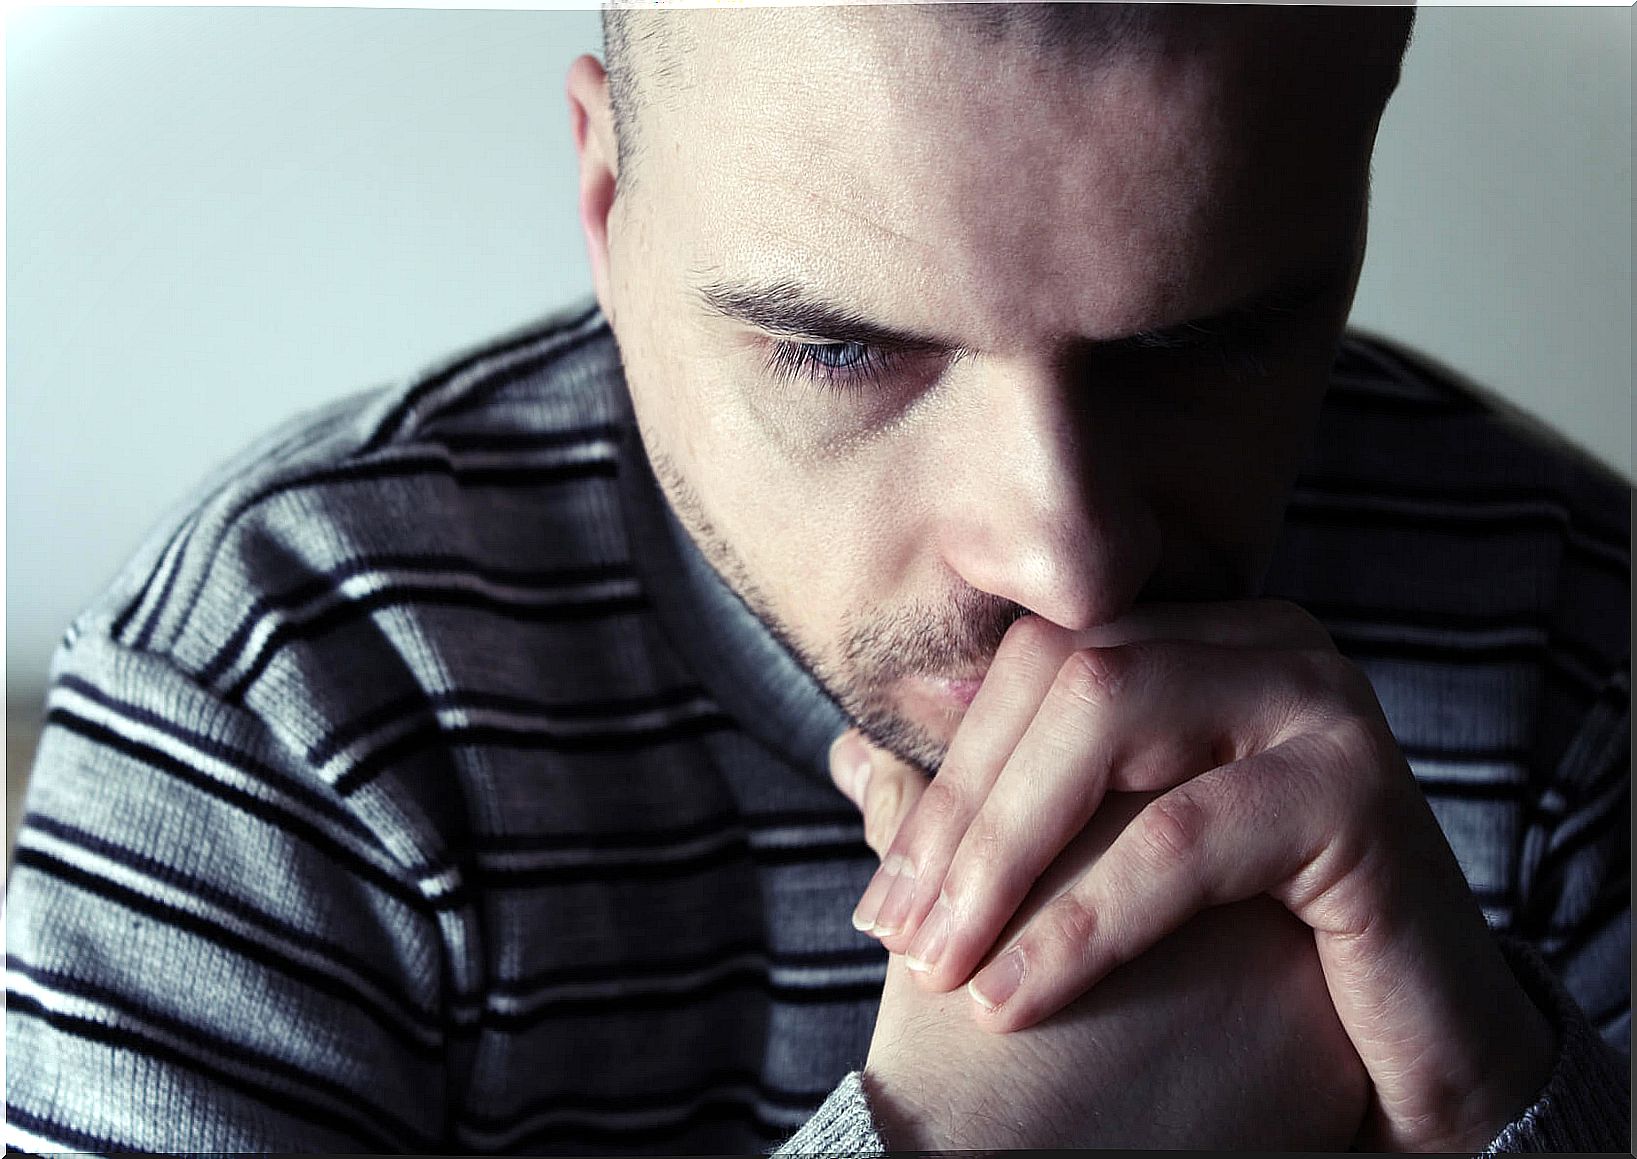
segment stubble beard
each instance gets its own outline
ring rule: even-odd
[[[986,671],[1007,629],[1028,611],[1017,604],[967,586],[945,607],[916,606],[869,614],[845,613],[838,625],[836,659],[832,661],[800,639],[783,618],[736,548],[719,532],[672,458],[651,449],[648,455],[657,481],[687,533],[719,577],[803,669],[841,708],[873,743],[932,776],[941,767],[949,741],[904,714],[892,696],[892,687],[905,677],[961,675]],[[951,708],[945,725],[952,732],[960,714]]]

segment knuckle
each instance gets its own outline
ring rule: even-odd
[[[895,772],[880,770],[871,778],[866,790],[869,813],[878,816],[894,813],[902,802],[904,795],[904,779]]]
[[[1357,714],[1343,713],[1333,718],[1321,733],[1328,760],[1338,769],[1359,771],[1381,767],[1389,761],[1388,745],[1381,732],[1367,720]],[[1355,775],[1345,775],[1333,779],[1342,786],[1360,792],[1368,792],[1369,779]]]
[[[1362,672],[1355,664],[1340,653],[1329,647],[1302,648],[1297,654],[1303,683],[1308,687],[1316,689],[1332,701],[1347,701],[1356,697],[1369,685]]]
[[[1334,751],[1343,758],[1362,756],[1372,753],[1376,744],[1373,732],[1364,720],[1353,714],[1339,714],[1331,720],[1325,732]]]
[[[992,819],[980,814],[962,839],[946,876],[944,889],[951,897],[969,906],[979,899],[1000,894],[1013,894],[1021,886],[1024,892],[1032,882],[1026,868],[1007,855],[1009,844],[1007,837]]]
[[[993,878],[987,866],[963,852],[957,854],[947,869],[940,887],[940,892],[959,914],[970,915],[986,909],[986,903],[991,894]]]
[[[940,893],[961,912],[968,912],[982,885],[981,866],[974,867],[972,858],[965,852],[964,847],[954,855],[945,871],[940,887]]]
[[[1021,658],[1034,656],[1050,651],[1058,646],[1063,631],[1040,616],[1028,615],[1016,620],[1005,634],[997,651],[997,661],[1003,653],[1007,658],[1016,657]]]
[[[1198,848],[1203,836],[1206,819],[1204,810],[1189,796],[1179,791],[1172,791],[1151,802],[1138,817],[1138,837],[1143,854],[1150,863],[1162,869],[1171,870],[1187,865]]]
[[[984,866],[992,867],[1002,862],[1006,843],[1004,836],[993,818],[981,812],[974,820],[962,844],[967,847],[968,855]]]
[[[1332,645],[1329,633],[1315,617],[1294,601],[1274,598],[1265,600],[1264,605],[1270,629],[1281,638],[1304,642],[1305,647],[1330,649]]]
[[[1087,960],[1098,925],[1096,910],[1074,890],[1057,897],[1042,915],[1046,920],[1039,922],[1039,929],[1031,937],[1033,956],[1061,971],[1072,971]]]
[[[886,827],[875,820],[866,820],[865,827],[865,842],[880,857],[885,857],[893,833],[886,832]]]
[[[1059,670],[1057,682],[1062,691],[1074,701],[1092,707],[1103,707],[1115,702],[1129,676],[1135,660],[1135,651],[1132,644],[1107,648],[1084,648],[1072,652]]]
[[[945,830],[962,824],[969,814],[965,793],[941,773],[928,784],[919,801],[918,814],[918,824],[923,824],[935,831]]]

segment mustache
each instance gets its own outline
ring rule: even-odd
[[[1007,631],[1019,619],[1029,614],[1028,609],[1010,600],[966,587],[952,600],[952,606],[936,609],[910,608],[851,628],[844,633],[843,654],[849,667],[868,676],[870,682],[886,682],[908,675],[949,673],[960,674],[987,668]]]

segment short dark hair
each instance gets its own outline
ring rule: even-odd
[[[629,8],[606,3],[602,10],[603,53],[616,139],[617,161],[622,182],[628,190],[634,173],[632,161],[639,151],[636,127],[638,107],[672,91],[668,82],[680,72],[681,58],[691,41],[691,29],[676,18],[679,13],[648,8]]]
[[[965,32],[996,44],[1020,45],[1034,52],[1093,64],[1117,52],[1146,52],[1208,36],[1220,20],[1233,18],[1242,5],[1226,3],[1180,3],[1024,2],[1008,3],[934,3],[910,5]],[[603,45],[621,179],[629,186],[639,149],[635,127],[639,107],[664,91],[667,78],[677,73],[691,35],[669,10],[624,6],[628,0],[605,3],[602,12]],[[1412,3],[1359,6],[1283,5],[1257,11],[1276,12],[1275,20],[1344,23],[1356,50],[1381,69],[1384,86],[1379,98],[1384,102],[1396,86],[1413,27],[1415,9]]]
[[[640,18],[633,19],[630,10],[605,6],[602,11],[603,55],[616,138],[618,167],[623,180],[627,174],[630,160],[636,80],[633,76],[633,38],[642,34]],[[645,34],[651,37],[657,36],[659,31],[650,27]]]

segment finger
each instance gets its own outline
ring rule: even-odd
[[[855,924],[879,937],[890,950],[900,952],[936,898],[935,890],[961,837],[1019,739],[1024,734],[1056,672],[1072,647],[1069,633],[1035,616],[1021,618],[1008,630],[940,769],[906,820],[856,911]],[[920,888],[931,881],[933,890]]]
[[[906,962],[932,990],[947,990],[966,981],[1038,879],[1093,816],[1107,791],[1152,792],[1171,788],[1212,769],[1277,745],[1300,726],[1308,674],[1286,654],[1171,641],[1153,641],[1077,651],[1065,662],[1037,714],[959,843],[926,921],[904,950]]]
[[[920,771],[873,745],[855,728],[841,734],[831,746],[829,758],[832,779],[861,811],[864,821],[866,843],[880,856],[884,856],[905,815],[924,790],[926,778]]]
[[[950,856],[933,905],[905,950],[906,966],[933,990],[948,991],[963,982],[1046,868],[1087,825],[1104,798],[1123,745],[1120,721],[1106,721],[1087,698],[1109,694],[1110,686],[1088,687],[1086,667],[1072,658],[1060,668],[1038,711]]]
[[[1025,922],[1012,944],[974,977],[967,988],[981,1023],[1003,1032],[1029,1026],[1067,1005],[1118,966],[1130,962],[1203,909],[1271,892],[1288,906],[1299,891],[1304,905],[1339,880],[1363,852],[1342,847],[1343,796],[1329,788],[1337,769],[1319,769],[1323,754],[1305,738],[1196,777],[1150,801],[1087,872]]]
[[[889,851],[906,815],[925,791],[926,779],[920,770],[867,743],[860,735],[858,740],[868,752],[868,779],[862,790],[866,842],[888,865],[894,860]],[[878,907],[883,896],[892,886],[892,876],[884,876],[878,871],[858,904]],[[854,927],[864,931],[856,910],[852,919]]]
[[[918,972],[935,988],[947,989],[965,978],[934,970],[923,952],[940,944],[946,927],[962,920],[959,903],[942,888],[951,864],[1019,742],[1030,729],[1063,661],[1076,648],[1117,646],[1136,641],[1179,640],[1227,648],[1283,649],[1335,654],[1327,630],[1301,608],[1289,601],[1262,599],[1215,603],[1157,603],[1140,606],[1113,623],[1072,634],[1036,616],[1022,618],[1009,630],[929,792],[903,824],[897,847],[886,857],[871,890],[865,890],[871,905],[858,907],[859,920],[892,951],[909,953]],[[1038,873],[1089,817],[1106,786],[1106,752],[1075,763],[1090,776],[1070,814],[1052,813],[1038,821],[1025,814],[996,822],[1016,839],[1033,838],[1022,852],[996,834],[979,837],[976,856],[988,864],[1019,857],[1022,864],[1005,896],[1014,905],[1028,888],[1030,870]],[[1225,760],[1240,748],[1195,741],[1172,730],[1167,748],[1210,754],[1220,749]],[[1165,761],[1165,753],[1150,753],[1165,769],[1186,768],[1191,775],[1219,760]],[[1057,767],[1053,753],[1042,753],[1022,767]],[[921,929],[942,900],[937,927],[923,939]],[[990,914],[980,924],[993,932],[1005,916]],[[1139,790],[1155,787],[1152,783],[1134,782],[1124,787]],[[968,948],[972,963],[986,943]]]
[[[1265,598],[1219,602],[1174,602],[1139,604],[1115,621],[1073,634],[1077,647],[1107,647],[1144,640],[1170,639],[1232,647],[1304,650],[1332,650],[1335,646],[1326,628],[1308,612],[1292,601]]]
[[[829,770],[833,783],[861,813],[865,810],[863,792],[868,780],[871,766],[869,747],[857,729],[847,729],[837,736],[830,746],[828,757]]]

